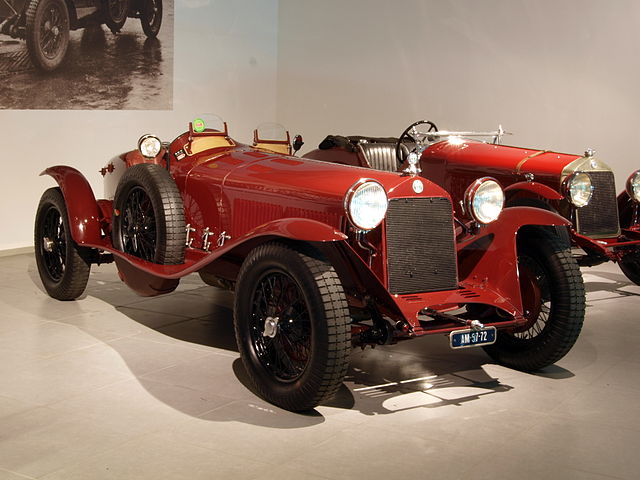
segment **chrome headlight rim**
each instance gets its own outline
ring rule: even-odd
[[[162,146],[160,139],[156,135],[150,134],[142,135],[138,141],[138,150],[143,157],[148,158],[154,158],[160,153]]]
[[[384,187],[378,181],[367,178],[362,178],[352,185],[348,190],[345,196],[344,207],[347,217],[352,225],[359,231],[367,232],[372,230],[379,226],[385,218],[389,203],[387,193]],[[354,202],[358,201],[359,196],[366,194],[366,190],[371,188],[378,189],[378,195],[382,194],[384,199],[383,201],[384,205],[381,210],[374,212],[374,216],[366,221],[364,221],[361,215],[354,207],[358,206]]]
[[[589,204],[593,195],[594,187],[588,172],[580,171],[575,171],[566,177],[562,183],[561,192],[566,199],[574,206],[577,208],[581,208]],[[577,187],[579,183],[588,181],[588,186],[585,188],[584,186],[579,189]],[[585,191],[588,191],[585,198]]]
[[[504,207],[504,201],[505,197],[504,192],[499,182],[495,179],[491,177],[483,177],[474,181],[466,190],[464,196],[464,201],[465,209],[476,223],[485,225],[493,222],[497,220]],[[486,191],[490,189],[500,193],[496,206],[498,206],[497,211],[490,214],[483,212],[484,205],[478,205],[478,201],[486,197]]]
[[[640,169],[632,173],[628,178],[626,184],[626,191],[630,198],[637,203],[640,203]]]

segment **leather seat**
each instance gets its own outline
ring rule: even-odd
[[[359,150],[370,167],[374,169],[379,170],[394,172],[398,171],[401,165],[396,158],[395,143],[376,143],[360,142],[357,146]],[[401,152],[404,159],[408,153],[408,149],[405,145],[401,145]]]

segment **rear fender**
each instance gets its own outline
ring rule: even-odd
[[[559,192],[548,186],[538,182],[531,182],[525,181],[523,182],[518,182],[510,185],[504,189],[506,196],[510,198],[519,193],[524,192],[530,193],[548,200],[553,200],[558,201],[564,198]]]
[[[462,241],[457,245],[459,277],[461,283],[471,286],[485,288],[490,288],[506,298],[512,299],[513,304],[521,313],[522,307],[517,265],[517,235],[524,226],[566,226],[571,225],[565,218],[553,212],[532,207],[512,207],[502,211],[498,220],[481,228],[477,234]]]
[[[54,166],[46,169],[40,175],[49,175],[55,179],[62,191],[65,201],[72,238],[80,245],[94,245],[102,243],[100,222],[101,212],[91,187],[85,177],[77,169],[67,166]]]

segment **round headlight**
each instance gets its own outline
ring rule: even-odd
[[[374,181],[358,181],[349,191],[347,195],[345,205],[348,217],[353,224],[360,230],[370,230],[378,226],[384,218],[388,207],[388,202],[386,193],[382,185]]]
[[[593,188],[590,176],[584,172],[575,172],[564,179],[562,191],[565,197],[575,206],[579,208],[587,205],[591,199],[593,191]]]
[[[468,187],[465,193],[465,203],[466,209],[471,215],[474,220],[483,224],[487,224],[496,220],[499,216],[503,208],[504,202],[504,193],[497,181],[489,177],[485,177],[477,180]]]
[[[640,202],[640,170],[636,170],[628,179],[626,185],[626,190],[631,199],[637,202]]]
[[[147,134],[141,137],[138,142],[138,149],[143,156],[147,158],[155,158],[161,150],[161,141],[156,136]]]

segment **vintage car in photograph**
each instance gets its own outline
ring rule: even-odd
[[[491,175],[505,190],[505,207],[529,206],[559,213],[571,223],[568,227],[558,227],[554,229],[560,238],[574,247],[574,255],[580,266],[594,266],[607,261],[617,262],[623,273],[634,283],[640,285],[640,219],[638,215],[640,200],[640,170],[635,171],[628,177],[625,190],[616,195],[614,175],[610,167],[589,149],[583,155],[558,153],[552,151],[508,146],[499,144],[504,132],[456,132],[439,130],[433,122],[418,121],[408,127],[399,137],[377,138],[373,137],[328,135],[317,149],[305,154],[309,158],[388,171],[402,171],[407,168],[409,155],[417,156],[419,175],[441,186],[451,195],[457,216],[465,214],[464,194],[469,182],[481,175]]]
[[[61,65],[67,52],[70,30],[76,30],[92,24],[105,24],[114,33],[120,32],[128,17],[139,18],[144,32],[148,37],[156,37],[160,29],[162,18],[162,0],[0,0],[0,33],[25,40],[30,58],[34,66],[44,71],[53,71]]]
[[[481,346],[499,364],[526,371],[536,371],[560,360],[576,342],[584,320],[585,296],[580,270],[569,249],[549,229],[570,225],[568,220],[554,212],[525,206],[503,209],[504,192],[496,180],[485,176],[470,178],[463,194],[464,210],[455,213],[450,194],[437,184],[418,176],[415,162],[407,172],[396,173],[295,157],[288,136],[270,128],[255,130],[253,146],[240,143],[229,136],[226,123],[198,118],[174,140],[165,144],[149,133],[140,138],[137,149],[118,155],[101,169],[105,187],[104,198],[98,200],[86,178],[71,166],[53,166],[43,171],[59,184],[43,192],[35,219],[35,256],[40,278],[50,297],[71,301],[83,295],[92,265],[115,261],[121,280],[141,295],[152,296],[174,291],[182,277],[197,272],[205,283],[235,291],[234,322],[238,349],[256,393],[276,405],[296,412],[313,408],[334,396],[347,372],[352,348],[389,344],[426,335],[447,335],[452,349]],[[303,143],[296,136],[293,150]]]

